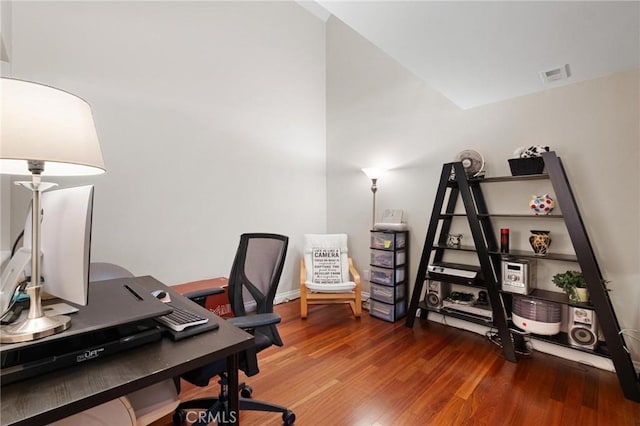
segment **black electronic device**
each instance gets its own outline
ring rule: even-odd
[[[475,305],[489,305],[488,295],[486,291],[479,291],[477,299],[475,302]]]
[[[436,264],[430,264],[427,269],[428,273],[428,278],[432,279],[456,284],[469,285],[482,285],[484,282],[482,276],[481,270],[479,266],[468,265],[445,262],[439,262]]]
[[[49,372],[75,364],[77,356],[88,353],[87,360],[104,356],[159,339],[163,332],[152,318],[171,312],[170,308],[149,293],[137,278],[121,278],[94,282],[89,287],[89,297],[91,301],[88,306],[77,306],[78,312],[72,314],[73,326],[63,332],[32,341],[0,345],[0,358],[2,363],[1,380],[2,386],[17,380],[25,379],[44,372]],[[141,324],[148,324],[141,329]]]
[[[466,315],[478,319],[485,321],[492,321],[493,315],[486,291],[480,291],[477,297],[472,293],[457,291],[452,291],[442,304],[442,309],[447,312]]]
[[[1,358],[0,381],[2,386],[52,371],[77,365],[149,343],[160,340],[162,336],[162,331],[153,320],[147,320],[108,328],[73,336],[51,340],[43,344],[14,347],[2,351]]]
[[[453,291],[455,292],[451,292],[447,300],[457,303],[462,304],[467,304],[469,305],[474,303],[474,294],[472,293],[468,293],[457,291]]]

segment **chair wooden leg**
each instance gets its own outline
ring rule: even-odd
[[[361,295],[360,293],[356,293],[355,304],[355,309],[354,313],[356,318],[360,318],[361,317],[362,309],[362,304]]]
[[[300,288],[301,302],[301,317],[302,319],[306,319],[308,315],[308,307],[306,289],[306,285],[305,287],[303,283]]]
[[[355,302],[353,301],[351,301],[348,303],[353,313],[355,318],[360,318],[361,316],[361,305],[359,305]]]

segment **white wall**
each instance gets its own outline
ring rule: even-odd
[[[393,169],[379,182],[378,208],[404,208],[411,231],[411,278],[415,275],[441,166],[464,148],[476,149],[486,155],[488,175],[508,175],[507,159],[516,147],[540,143],[549,144],[563,159],[604,275],[611,283],[613,303],[622,327],[640,329],[640,288],[636,284],[640,279],[640,195],[639,73],[634,71],[463,111],[334,18],[326,26],[294,3],[150,2],[20,2],[13,5],[12,75],[61,87],[83,97],[92,104],[108,172],[97,178],[60,180],[65,186],[93,182],[96,187],[92,260],[119,262],[137,274],[150,274],[169,284],[228,274],[239,233],[255,231],[283,232],[293,239],[281,292],[296,288],[297,254],[304,232],[347,232],[357,267],[367,270],[371,205],[370,183],[359,168],[380,165]],[[531,186],[519,193],[500,194],[489,201],[506,211],[520,199],[524,210],[531,194],[545,189]],[[12,189],[13,235],[18,231],[28,196],[18,189]],[[513,245],[525,246],[529,227],[511,223]],[[557,251],[571,249],[559,230],[552,247]],[[640,351],[637,343],[629,338],[636,360]],[[326,105],[325,100],[325,30],[326,34]]]
[[[383,165],[392,169],[378,184],[378,211],[385,208],[403,208],[407,214],[411,233],[410,276],[413,287],[442,164],[451,161],[462,149],[474,149],[485,155],[488,176],[510,175],[507,159],[517,147],[538,144],[549,145],[562,159],[604,277],[610,281],[611,297],[622,328],[640,329],[640,286],[640,173],[639,85],[640,72],[636,70],[463,111],[459,109],[335,18],[330,18],[327,27],[327,67],[328,231],[346,230],[351,236],[351,252],[358,268],[368,270],[371,203],[370,183],[359,168]],[[510,188],[500,184],[488,198],[489,207],[500,213],[527,213],[531,194],[548,192],[551,188],[538,184]],[[512,247],[528,249],[529,223],[513,222],[501,224],[512,229]],[[549,279],[555,271],[576,268],[576,264],[550,262],[540,267],[542,278],[541,286],[554,289]],[[552,250],[569,253],[573,249],[563,228],[552,228]],[[629,338],[635,360],[640,360],[640,344]]]
[[[10,228],[11,212],[10,206],[11,180],[9,176],[5,175],[0,175],[0,264],[10,257],[11,243],[12,245]],[[0,75],[8,75],[10,72],[10,53],[8,50],[11,45],[11,11],[12,3],[3,1],[0,4],[0,43],[2,43],[1,49],[6,49],[0,57]]]
[[[325,25],[294,2],[18,2],[13,5],[12,76],[57,86],[85,98],[92,107],[108,173],[94,178],[57,179],[65,186],[94,183],[96,187],[91,260],[117,262],[138,275],[149,274],[168,284],[228,275],[241,232],[276,232],[291,236],[290,250],[279,292],[297,289],[297,267],[303,232],[326,231],[325,137]],[[14,188],[12,234],[18,234],[28,196]]]

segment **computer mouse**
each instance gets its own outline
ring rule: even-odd
[[[170,297],[168,293],[166,291],[162,290],[154,290],[156,291],[152,291],[151,294],[158,299],[164,302],[170,302]]]

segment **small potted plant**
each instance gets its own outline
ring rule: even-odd
[[[578,271],[572,271],[570,270],[563,273],[557,274],[553,276],[552,281],[555,285],[563,289],[567,294],[571,302],[580,302],[584,303],[588,302],[589,298],[586,281],[582,273]]]

